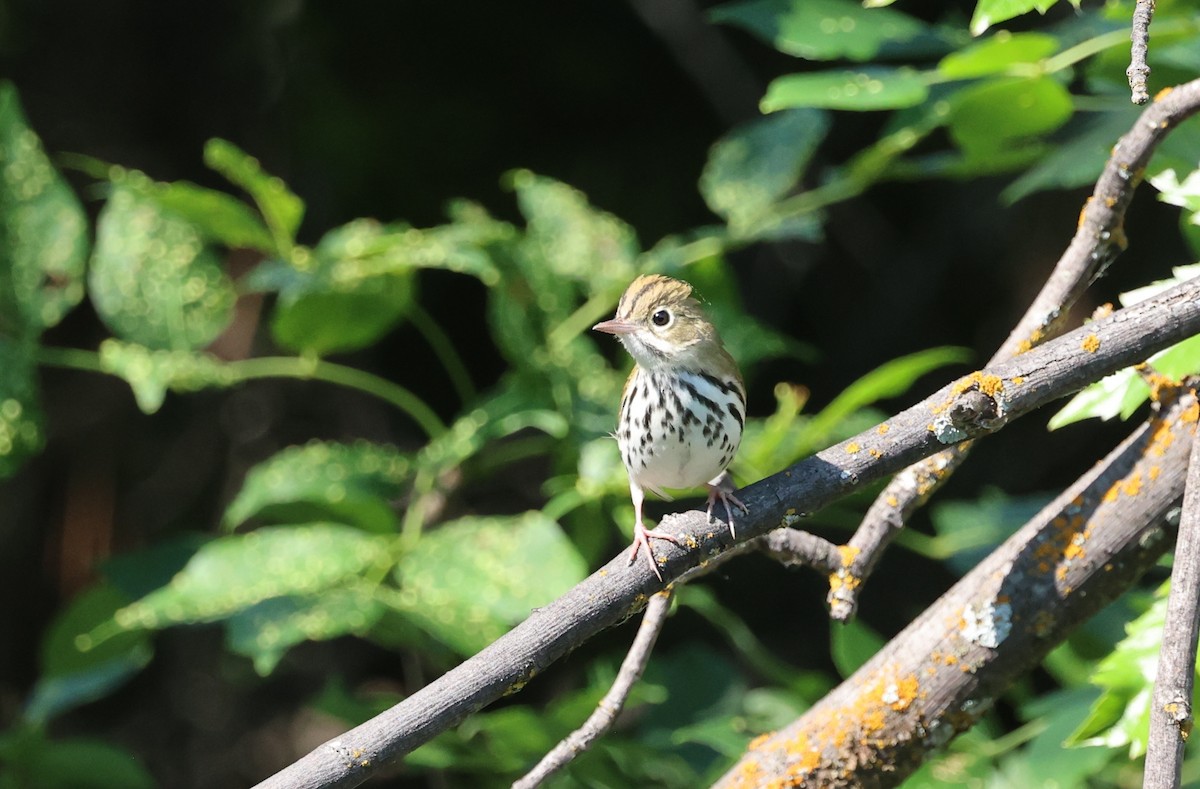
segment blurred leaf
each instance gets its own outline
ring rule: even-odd
[[[1006,755],[1000,766],[1000,776],[1012,787],[1033,786],[1086,787],[1095,785],[1095,778],[1099,772],[1116,754],[1110,750],[1099,748],[1066,748],[1063,743],[1086,715],[1097,694],[1094,688],[1081,687],[1046,694],[1035,698],[1021,709],[1021,717],[1039,727],[1039,732],[1022,748]]]
[[[241,489],[226,510],[223,520],[225,529],[231,529],[253,517],[265,517],[275,520],[288,516],[292,523],[304,522],[299,516],[307,512],[309,520],[331,520],[355,525],[372,532],[387,532],[395,530],[396,516],[389,502],[400,497],[411,474],[411,458],[392,447],[360,441],[346,444],[313,441],[304,446],[287,448],[253,467],[247,474]]]
[[[295,236],[303,217],[305,208],[302,200],[290,191],[282,179],[270,175],[262,170],[258,160],[245,153],[232,143],[215,137],[207,142],[204,149],[204,160],[207,165],[244,190],[252,197],[264,217],[274,239],[275,253],[281,255],[288,255],[295,240]]]
[[[932,558],[943,559],[958,576],[964,575],[997,546],[1038,513],[1052,499],[1049,494],[1014,496],[989,486],[975,501],[944,501],[934,504],[931,510],[931,519],[937,535],[926,554]]]
[[[1183,208],[1180,219],[1181,231],[1192,250],[1193,254],[1200,255],[1200,169],[1193,170],[1181,181],[1173,168],[1169,168],[1148,179],[1155,188],[1159,190],[1159,199],[1163,202]]]
[[[970,32],[976,36],[980,35],[993,25],[1024,14],[1032,10],[1036,10],[1043,14],[1057,2],[1057,0],[978,0],[970,24]]]
[[[1033,78],[997,78],[964,88],[952,97],[949,133],[959,147],[970,154],[987,155],[1033,137],[1051,132],[1064,124],[1073,114],[1073,103],[1069,92],[1056,80],[1048,76]]]
[[[806,453],[822,445],[836,426],[854,412],[874,403],[903,394],[922,376],[946,365],[964,363],[970,359],[971,353],[967,348],[946,346],[916,352],[887,362],[853,382],[821,411],[813,417],[808,427],[809,435],[805,438]]]
[[[557,524],[537,511],[518,516],[464,517],[423,535],[415,547],[400,559],[395,574],[402,588],[397,602],[401,610],[444,643],[464,655],[474,654],[528,616],[534,607],[547,604],[586,576],[586,566]]]
[[[195,227],[129,188],[117,185],[100,213],[97,223],[97,237],[89,274],[92,301],[104,323],[120,338],[155,348],[186,350],[203,346],[214,340],[230,321],[236,293],[221,268],[220,262],[213,250],[205,245]]]
[[[48,740],[38,730],[22,729],[15,733],[0,733],[0,786],[17,788],[32,787],[39,789],[153,789],[157,784],[132,754],[99,741],[81,738]]]
[[[929,93],[926,77],[911,68],[903,67],[892,69],[872,67],[851,71],[845,70],[785,75],[772,80],[760,104],[762,112],[771,112],[794,107],[813,107],[857,111],[870,111],[915,106],[925,101]]]
[[[138,551],[119,554],[106,558],[99,569],[106,580],[127,598],[138,599],[161,587],[165,587],[199,550],[211,541],[208,535],[195,532],[184,532],[159,541]]]
[[[146,183],[137,188],[163,208],[190,223],[206,240],[222,244],[230,249],[253,249],[268,255],[276,254],[274,241],[261,219],[249,206],[228,194],[184,181],[157,184],[147,179]]]
[[[117,611],[111,627],[101,626],[92,633],[98,642],[122,630],[155,629],[173,625],[206,622],[225,618],[270,598],[291,595],[312,595],[357,579],[364,571],[387,558],[393,541],[388,538],[369,535],[356,528],[338,524],[315,524],[289,527],[264,527],[248,534],[216,538],[199,549],[168,585],[154,590],[141,599]]]
[[[871,60],[886,46],[912,39],[927,30],[924,23],[904,13],[885,8],[868,9],[853,0],[750,0],[718,6],[710,11],[710,18],[717,22],[733,24],[755,34],[784,53],[812,60],[830,60],[845,59],[857,61]]]
[[[522,271],[535,292],[537,309],[549,315],[568,315],[576,305],[561,300],[561,280],[566,279],[582,285],[585,292],[602,291],[613,285],[624,285],[636,275],[635,261],[639,253],[639,245],[634,230],[618,217],[593,207],[582,192],[561,182],[524,170],[508,173],[508,180],[516,194],[520,211],[527,221],[525,237],[520,243]]]
[[[1141,110],[1127,103],[1111,111],[1075,115],[1054,138],[1058,144],[1031,168],[1005,188],[1001,196],[1005,202],[1011,204],[1031,194],[1055,188],[1072,188],[1092,184],[1100,174],[1117,139],[1130,128]]]
[[[101,343],[99,356],[102,369],[123,379],[130,385],[140,409],[149,415],[157,412],[164,402],[167,391],[187,393],[213,387],[228,387],[239,380],[231,368],[215,356],[200,352],[184,350],[155,350],[133,343],[127,343],[108,338]]]
[[[947,55],[938,65],[939,72],[948,79],[962,79],[975,78],[1005,72],[1015,65],[1032,65],[1055,53],[1059,47],[1059,41],[1049,34],[1032,32],[1015,34],[1002,29],[992,36]]]
[[[1131,760],[1145,754],[1149,728],[1151,699],[1166,615],[1168,583],[1159,588],[1154,604],[1145,612],[1126,626],[1126,638],[1098,663],[1089,680],[1103,692],[1093,705],[1087,719],[1073,732],[1067,742],[1071,745],[1098,745],[1115,748],[1128,747]],[[1192,703],[1194,708],[1198,700],[1194,696]]]
[[[275,597],[264,600],[231,616],[226,625],[227,643],[232,651],[252,659],[257,673],[266,677],[272,672],[289,648],[305,641],[327,640],[348,634],[363,635],[382,615],[385,607],[373,597],[371,588],[355,586],[325,590],[320,595]]]
[[[744,234],[769,215],[770,206],[795,188],[817,145],[822,141],[830,123],[825,113],[807,108],[784,111],[752,121],[737,128],[713,145],[699,183],[701,192],[712,211],[726,219],[734,236]]]
[[[147,665],[154,654],[152,645],[145,633],[123,633],[93,647],[85,634],[113,616],[114,612],[130,602],[129,598],[110,585],[101,584],[83,593],[52,621],[42,640],[40,673],[25,709],[24,717],[28,722],[40,726],[63,712],[107,695]]]
[[[44,444],[43,418],[39,402],[35,366],[31,341],[10,339],[0,334],[0,479],[10,476],[20,468],[26,458],[39,452]]]
[[[45,154],[40,139],[28,125],[13,84],[0,79],[0,187],[0,330],[15,333],[18,324],[34,334],[59,322],[84,296],[83,283],[88,241],[87,221],[82,205]]]
[[[886,643],[885,639],[858,618],[842,623],[830,621],[830,647],[832,660],[843,680],[849,677],[880,650]]]

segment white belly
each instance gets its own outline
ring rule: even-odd
[[[651,489],[697,487],[717,477],[731,463],[740,443],[745,405],[728,385],[685,373],[682,377],[683,385],[673,385],[666,373],[648,374],[640,371],[630,386],[618,433],[623,460],[632,479],[641,486]]]

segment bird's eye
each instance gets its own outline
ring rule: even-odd
[[[652,315],[651,320],[656,326],[663,327],[669,324],[671,320],[671,313],[665,309],[659,309]]]

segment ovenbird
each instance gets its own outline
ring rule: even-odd
[[[714,502],[721,499],[732,532],[735,527],[731,503],[747,513],[747,507],[734,496],[734,486],[727,469],[738,448],[743,430],[746,402],[744,384],[736,363],[724,347],[715,327],[703,312],[690,284],[657,274],[635,278],[620,299],[615,317],[592,328],[617,336],[636,363],[623,389],[616,435],[627,472],[636,516],[630,564],[644,544],[651,569],[662,580],[650,541],[656,539],[679,544],[675,537],[660,531],[646,529],[642,521],[645,489],[671,500],[662,488],[690,488],[705,484],[709,491],[708,514],[711,519]]]

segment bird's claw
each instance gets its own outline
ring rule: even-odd
[[[736,525],[731,504],[736,506],[745,514],[749,514],[749,508],[730,491],[716,485],[709,485],[707,513],[710,522],[713,518],[713,508],[717,499],[721,500],[725,510],[732,537],[736,538]]]
[[[661,583],[663,579],[652,549],[651,540],[656,539],[667,541],[681,547],[680,541],[673,536],[656,530],[648,530],[639,522],[635,527],[635,535],[628,564],[632,565],[636,558],[640,549],[644,545],[646,549],[647,560],[652,570]]]

